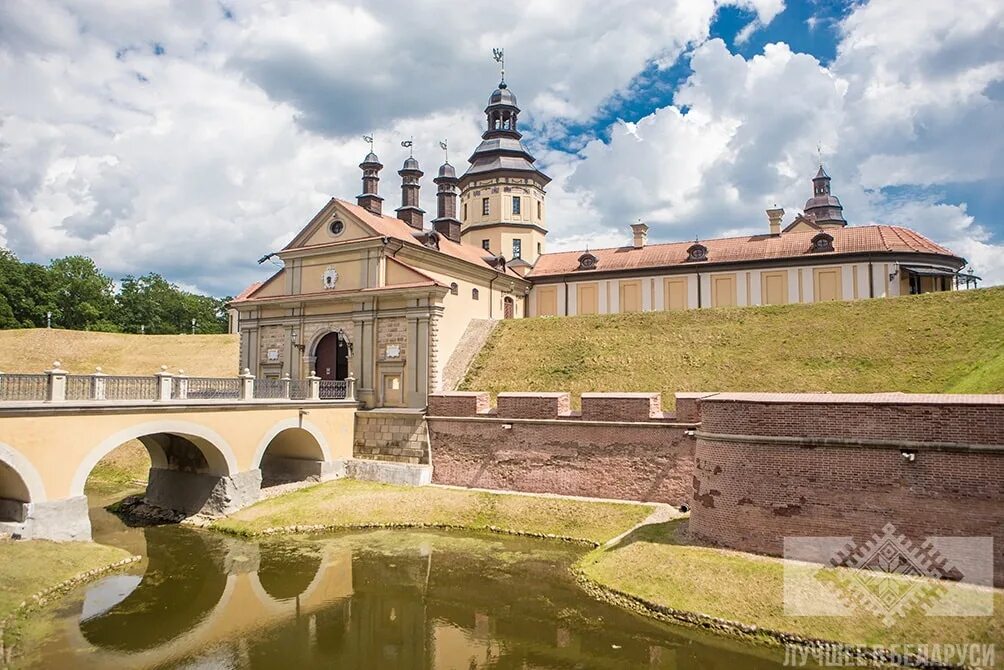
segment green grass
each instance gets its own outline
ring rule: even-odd
[[[89,374],[99,365],[107,374],[152,375],[164,364],[173,372],[183,368],[185,373],[194,376],[235,376],[238,372],[239,339],[238,335],[137,335],[51,329],[22,329],[0,331],[0,372],[38,373],[51,368],[53,361],[60,360],[63,369],[79,374]]]
[[[878,392],[882,391],[1004,393],[1004,287],[896,298],[813,304],[511,320],[500,322],[460,387],[465,390],[504,391],[571,391],[574,397],[585,391],[662,391],[664,404],[670,406],[676,391]]]
[[[87,542],[53,542],[40,540],[24,541],[2,540],[0,544],[0,620],[5,619],[24,601],[31,596],[87,571],[106,566],[129,557],[130,553],[118,548]]]
[[[351,526],[400,524],[405,525],[440,525],[475,529],[501,529],[522,533],[552,535],[598,543],[607,541],[644,520],[653,509],[645,504],[593,502],[544,497],[486,493],[431,487],[405,487],[350,480],[340,480],[300,490],[261,502],[213,524],[216,529],[248,536],[265,529],[301,525],[326,525]]]
[[[85,493],[89,495],[109,496],[114,495],[124,496],[144,490],[151,464],[147,449],[137,440],[131,440],[114,450],[99,461],[88,476],[85,486]]]
[[[685,519],[640,527],[613,547],[593,550],[577,564],[585,576],[602,585],[639,597],[656,604],[798,635],[857,645],[876,645],[952,643],[989,643],[1004,640],[1004,590],[994,590],[994,615],[985,617],[927,617],[922,610],[914,610],[887,627],[880,618],[861,611],[850,617],[806,617],[788,616],[784,614],[783,583],[784,560],[686,544]],[[972,597],[973,588],[948,582],[937,582],[955,602]],[[831,577],[840,569],[824,568],[823,577]],[[901,582],[909,578],[888,576]]]

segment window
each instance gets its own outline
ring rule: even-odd
[[[537,204],[537,219],[541,219],[542,217],[542,201],[538,200],[536,204]]]
[[[515,259],[521,258],[521,239],[513,239],[512,246],[513,253],[512,256]]]
[[[458,290],[458,283],[454,282],[450,284],[450,291],[452,295],[458,295],[459,291]]]
[[[463,220],[467,221],[467,205],[465,202],[463,205],[463,211],[462,216]]]
[[[334,219],[329,225],[329,230],[332,236],[338,236],[344,231],[345,227],[344,223],[338,219]]]
[[[475,300],[479,300],[479,291],[477,288],[473,288],[472,291],[472,299]]]
[[[521,196],[512,196],[512,211],[513,215],[521,215]]]
[[[537,254],[538,256],[543,254],[542,253],[542,243],[538,242],[536,246]]]
[[[490,211],[489,198],[485,197],[486,198],[482,198],[482,214],[485,216],[489,215]]]
[[[491,250],[490,249],[490,240],[488,239],[483,239],[482,242],[482,248],[487,251]]]

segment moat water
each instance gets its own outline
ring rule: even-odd
[[[406,531],[373,531],[250,542],[179,526],[131,528],[98,507],[91,512],[97,541],[122,547],[145,558],[130,569],[89,584],[66,597],[22,644],[14,666],[34,668],[283,668],[477,669],[482,668],[647,668],[747,670],[782,668],[783,653],[692,630],[663,624],[592,599],[579,588],[568,570],[583,550],[561,543],[489,535]]]

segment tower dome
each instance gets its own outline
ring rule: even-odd
[[[438,177],[443,178],[452,178],[456,177],[456,172],[454,166],[448,162],[446,162],[440,166],[438,173]]]
[[[831,194],[830,185],[831,179],[821,164],[813,181],[813,196],[807,200],[804,209],[805,215],[813,220],[816,225],[823,227],[842,227],[848,225],[842,214],[842,206],[838,198]]]
[[[404,162],[402,170],[419,170],[419,164],[417,160],[413,156],[409,156]]]
[[[503,80],[491,95],[489,101],[489,106],[496,105],[503,105],[515,107],[517,104],[517,100],[515,94],[508,89],[507,85]]]

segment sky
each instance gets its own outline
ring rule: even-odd
[[[507,82],[519,101],[525,143],[548,175],[548,250],[624,245],[638,218],[649,224],[651,243],[766,232],[766,207],[781,206],[789,223],[811,195],[811,179],[822,159],[850,225],[907,225],[965,257],[987,285],[1004,283],[1004,6],[997,0],[874,0],[863,2],[812,0],[559,0],[523,2],[238,0],[123,3],[110,0],[7,0],[0,4],[0,243],[23,259],[43,262],[70,254],[88,254],[114,278],[155,271],[184,287],[218,296],[233,295],[276,269],[256,259],[285,245],[332,196],[352,201],[361,189],[358,164],[369,149],[361,135],[370,134],[385,168],[381,185],[387,211],[398,205],[402,141],[414,137],[414,153],[425,171],[421,205],[435,212],[434,172],[444,159],[439,140],[449,140],[451,162],[463,169],[484,128],[484,107],[500,76],[491,49],[505,48]]]

